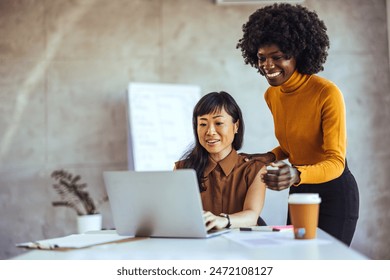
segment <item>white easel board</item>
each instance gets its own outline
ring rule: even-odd
[[[193,108],[200,98],[200,87],[193,85],[170,84],[148,83],[130,83],[128,87],[128,123],[129,127],[128,144],[128,155],[129,169],[139,171],[172,170],[175,163],[194,141],[192,125],[192,116]]]

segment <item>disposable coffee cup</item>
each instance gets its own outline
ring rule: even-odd
[[[316,234],[317,230],[319,213],[319,204],[321,203],[321,199],[318,194],[314,193],[297,193],[289,195],[288,199],[290,219],[294,229],[294,233],[295,239],[312,239],[316,238]]]

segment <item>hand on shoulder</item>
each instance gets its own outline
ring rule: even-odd
[[[275,155],[271,152],[266,152],[268,153],[260,153],[252,154],[244,153],[240,153],[238,154],[245,157],[245,161],[249,161],[254,160],[260,161],[267,165],[275,161],[276,159]]]

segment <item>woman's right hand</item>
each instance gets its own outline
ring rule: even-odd
[[[239,153],[239,155],[241,155],[245,157],[245,161],[256,160],[258,160],[264,163],[265,164],[269,164],[275,161],[276,157],[275,156],[272,152],[268,152],[266,153],[249,154],[245,153]]]

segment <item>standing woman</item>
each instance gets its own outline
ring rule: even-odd
[[[270,152],[258,155],[278,169],[270,170],[262,177],[268,188],[279,191],[288,188],[290,193],[318,193],[322,199],[320,206],[319,227],[349,246],[354,234],[358,218],[359,206],[359,196],[357,184],[347,165],[346,156],[347,139],[346,130],[346,116],[343,96],[339,88],[333,82],[315,75],[322,70],[327,57],[329,42],[324,22],[319,19],[317,14],[300,5],[280,4],[273,4],[257,10],[249,18],[248,22],[243,25],[243,35],[236,47],[241,49],[245,63],[257,69],[260,74],[265,77],[270,86],[265,93],[265,100],[273,116],[275,133],[279,145]],[[283,161],[288,158],[289,164]]]

